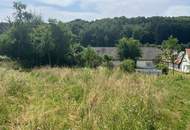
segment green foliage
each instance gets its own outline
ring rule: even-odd
[[[114,64],[112,63],[112,59],[114,59],[110,56],[106,55],[104,55],[103,60],[104,64],[103,62],[103,66],[108,68],[109,69],[113,69],[114,68]]]
[[[5,102],[4,101],[0,101],[0,127],[1,129],[1,125],[6,124],[9,118],[8,115],[9,117],[9,113]]]
[[[159,63],[161,64],[157,64],[156,67],[161,70],[162,70],[162,73],[167,75],[169,71],[169,69],[167,65],[163,64]]]
[[[124,37],[125,38],[120,39],[117,45],[119,53],[121,60],[127,59],[131,59],[135,60],[139,57],[141,56],[140,46],[140,42],[139,41],[132,38],[128,38]]]
[[[10,56],[13,54],[10,54],[14,52],[12,45],[13,47],[14,42],[12,38],[11,39],[11,35],[10,32],[7,32],[0,35],[0,54],[2,55],[6,54],[6,55]]]
[[[89,47],[87,49],[86,47],[82,53],[82,59],[84,63],[83,63],[85,67],[89,67],[92,68],[97,67],[102,64],[102,58],[97,54],[95,50]]]
[[[129,72],[130,73],[135,72],[135,62],[133,60],[129,59],[125,60],[124,60],[120,66],[120,68],[122,71]]]
[[[0,62],[7,61],[11,61],[11,59],[10,58],[6,56],[1,56],[0,54]]]
[[[170,36],[168,39],[168,40],[163,41],[162,46],[163,50],[162,59],[163,59],[168,62],[173,64],[173,74],[174,72],[174,64],[176,63],[174,63],[177,57],[176,51],[177,52],[179,52],[180,51],[182,47],[181,46],[178,42],[178,39],[173,37],[174,36]],[[166,73],[168,72],[163,72]]]
[[[17,70],[22,67],[21,66],[21,65],[15,61],[10,58],[6,56],[1,56],[0,54],[0,67],[6,68],[9,69],[13,69]]]
[[[180,51],[181,49],[181,47],[177,38],[175,38],[172,36],[171,35],[168,39],[163,41],[162,46],[163,49],[167,49],[173,51],[173,50]]]
[[[133,38],[138,40],[143,44],[149,43],[159,45],[171,35],[172,35],[178,38],[180,42],[186,44],[190,41],[190,37],[188,35],[190,32],[190,17],[151,17],[147,18],[143,17],[130,18],[122,17],[118,17],[112,19],[110,18],[98,20],[90,22],[82,20],[75,20],[68,23],[67,22],[68,25],[76,36],[79,42],[84,46],[88,46],[88,45],[100,47],[115,46],[119,39],[123,37],[133,37]]]
[[[68,60],[70,65],[81,66],[83,66],[83,62],[84,62],[82,57],[83,53],[83,52],[85,48],[83,47],[79,44],[73,44],[71,45],[70,46],[70,51],[68,55],[67,60]]]
[[[47,59],[47,60],[50,66],[51,64],[52,66],[52,51],[54,50],[55,46],[52,35],[51,29],[49,25],[41,25],[36,28],[35,28],[31,34],[32,44],[33,45],[35,54],[37,58],[42,59]]]
[[[32,67],[38,65],[63,65],[68,64],[69,60],[68,62],[67,56],[70,50],[70,46],[73,42],[73,36],[71,32],[66,26],[66,25],[61,22],[57,22],[56,20],[49,20],[48,24],[42,22],[40,17],[34,15],[27,11],[26,5],[25,5],[20,2],[14,2],[15,14],[13,20],[10,24],[11,26],[8,31],[0,35],[0,54],[2,55],[6,55],[12,58],[13,59],[15,59],[27,67]]]
[[[51,20],[50,18],[49,23],[50,27],[51,26],[52,37],[55,45],[55,50],[53,51],[54,55],[53,54],[54,64],[57,65],[62,65],[69,64],[70,62],[68,58],[68,56],[71,52],[70,53],[71,49],[70,47],[75,43],[73,34],[71,32],[66,25],[62,22],[58,22],[55,20]]]

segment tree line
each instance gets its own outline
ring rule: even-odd
[[[120,39],[126,36],[129,37],[133,37],[133,38],[138,40],[143,44],[150,44],[161,45],[162,41],[167,39],[171,35],[178,38],[180,43],[187,45],[185,46],[189,46],[190,38],[189,33],[190,35],[190,17],[153,17],[147,18],[143,17],[131,18],[121,17],[117,17],[112,19],[110,18],[99,20],[94,21],[90,22],[78,19],[79,20],[72,21],[68,23],[67,24],[75,35],[76,35],[78,40],[82,45],[87,46],[90,44],[92,46],[115,46],[115,45],[118,41]]]
[[[127,36],[128,37],[133,37],[133,38],[138,40],[143,44],[152,44],[159,45],[171,35],[178,38],[180,43],[181,43],[188,47],[190,46],[190,17],[185,16],[177,17],[159,17],[159,16],[144,18],[146,17],[127,18],[123,16],[124,17],[109,18],[98,20],[92,21],[90,22],[79,19],[69,22],[65,23],[65,24],[75,37],[75,40],[82,45],[85,46],[91,45],[92,46],[103,46],[101,47],[107,46],[107,47],[111,46],[115,46],[118,41],[122,38]],[[6,31],[8,27],[10,27],[11,26],[7,23],[0,23],[0,34],[5,31]]]
[[[188,42],[190,37],[186,37],[186,40],[181,38],[186,36],[188,31],[190,31],[189,24],[190,18],[186,17],[171,18],[157,17],[149,18],[145,18],[141,17],[128,19],[124,17],[119,18],[98,20],[90,22],[85,21],[81,20],[76,20],[68,23],[64,23],[60,21],[53,19],[49,19],[48,22],[44,22],[41,17],[33,14],[27,11],[27,6],[20,2],[14,2],[13,5],[15,12],[13,16],[8,21],[8,23],[0,23],[0,55],[5,55],[20,62],[23,65],[29,67],[46,65],[57,66],[79,66],[96,67],[103,63],[107,66],[111,66],[110,62],[112,58],[108,56],[101,57],[89,46],[101,46],[105,47],[112,46],[117,46],[119,50],[119,53],[121,60],[127,59],[131,59],[135,61],[141,55],[139,47],[143,44],[148,43],[161,44],[162,40],[166,39],[170,36],[171,32],[167,30],[167,27],[159,28],[163,24],[168,26],[173,25],[175,28],[173,28],[174,32],[179,34],[179,43],[181,43],[180,39],[186,43]],[[184,28],[182,28],[174,24],[178,24]],[[174,31],[177,27],[178,31]],[[183,32],[177,32],[183,30]],[[174,37],[177,35],[173,35]]]
[[[14,2],[13,6],[15,10],[15,12],[12,18],[10,18],[14,20],[9,20],[8,26],[5,26],[3,33],[1,33],[0,38],[0,55],[5,55],[20,62],[23,66],[29,67],[45,65],[58,66],[69,66],[73,65],[95,67],[100,63],[101,58],[96,54],[95,50],[88,48],[83,48],[80,44],[76,42],[76,39],[74,35],[70,30],[64,22],[58,21],[54,19],[49,19],[48,23],[43,21],[40,16],[33,15],[33,14],[27,11],[27,6],[20,2]]]

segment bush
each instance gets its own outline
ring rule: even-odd
[[[156,67],[161,70],[162,70],[162,73],[167,75],[169,71],[169,69],[167,65],[163,64],[158,64]]]
[[[0,67],[6,68],[9,69],[13,69],[17,70],[21,68],[21,65],[17,62],[6,56],[1,56],[0,54]]]
[[[129,59],[125,60],[124,60],[120,66],[120,69],[126,72],[133,73],[131,72],[135,72],[135,62],[133,60]]]
[[[112,61],[113,58],[111,56],[105,55],[104,54],[103,61],[104,61],[103,66],[109,69],[113,69],[114,67],[114,65]]]
[[[84,62],[84,66],[86,67],[95,68],[101,65],[103,60],[102,57],[99,56],[93,48],[87,47],[89,48],[84,49],[84,51],[82,53],[82,61]]]
[[[11,59],[10,58],[6,56],[1,56],[0,54],[0,62],[3,61],[11,61]]]

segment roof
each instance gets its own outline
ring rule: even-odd
[[[156,47],[140,47],[141,51],[141,55],[142,55],[140,59],[141,60],[152,60],[156,59],[156,57],[160,55],[162,53],[161,49],[160,49]],[[119,60],[118,49],[115,47],[94,47],[94,48],[99,55],[102,56],[106,55],[110,56],[115,60]]]
[[[162,50],[156,47],[141,47],[141,56],[140,60],[152,60],[156,59],[160,54],[161,56]]]
[[[99,55],[102,56],[106,55],[110,56],[115,60],[119,60],[119,58],[118,51],[116,47],[94,47],[94,48]]]

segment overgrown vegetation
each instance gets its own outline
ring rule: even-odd
[[[105,68],[91,69],[84,68],[82,69],[55,68],[44,68],[34,69],[29,72],[4,68],[0,66],[0,129],[29,130],[60,130],[67,129],[88,130],[115,129],[119,130],[123,129],[128,130],[166,130],[170,129],[175,130],[185,130],[189,129],[190,114],[190,107],[189,102],[190,98],[189,94],[190,90],[189,86],[190,82],[190,76],[188,75],[178,74],[158,77],[138,74],[127,74],[117,70],[111,71]]]
[[[128,60],[124,60],[120,66],[120,69],[125,72],[129,72],[130,73],[135,72],[135,65],[136,67],[135,61],[134,61],[130,59],[126,59]]]

